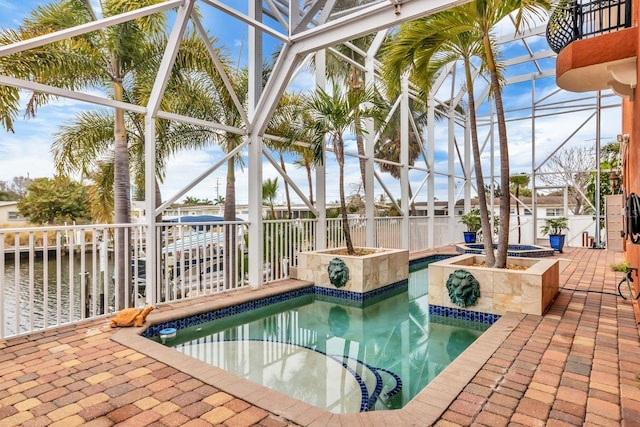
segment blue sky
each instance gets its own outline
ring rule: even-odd
[[[7,181],[16,176],[50,176],[54,173],[49,148],[61,124],[92,106],[69,100],[60,99],[40,108],[35,118],[23,120],[21,115],[15,123],[15,135],[0,129],[0,180]],[[536,120],[536,162],[541,161],[561,143],[585,120],[589,113],[560,114],[559,106],[544,109],[550,115]],[[241,67],[247,64],[246,26],[209,7],[201,7],[203,22],[225,47],[229,57]],[[170,161],[165,182],[162,187],[164,198],[172,195],[219,158],[221,151],[214,147],[204,151],[180,153]],[[508,122],[512,173],[531,172],[531,119]],[[0,27],[16,27],[30,10],[43,2],[32,0],[15,1],[0,0]],[[531,82],[506,86],[504,93],[504,103],[508,110],[531,105]],[[218,170],[188,194],[196,197],[213,199],[219,194],[224,196],[225,171]],[[446,172],[448,158],[446,125],[442,123],[436,126],[436,171]],[[603,116],[603,143],[613,139],[620,131],[619,113],[608,109]],[[572,138],[571,144],[593,144],[596,123],[593,120]],[[546,78],[535,82],[536,100],[556,90],[554,78]],[[359,172],[354,160],[347,164],[347,194],[359,183]],[[511,43],[503,46],[503,58],[517,57],[527,53],[522,43]],[[289,164],[288,173],[303,191],[307,191],[306,176],[304,171]],[[314,77],[306,70],[291,86],[295,91],[311,87]],[[247,186],[246,175],[238,171],[237,191],[239,204],[246,201]],[[446,200],[446,177],[438,175],[436,179],[436,198]],[[511,67],[506,72],[506,77],[535,71],[529,64]],[[279,44],[274,38],[266,36],[264,55],[270,57]],[[559,104],[577,95],[562,92],[552,96],[548,101]],[[542,37],[530,41],[533,52],[546,48],[546,41]],[[337,200],[337,189],[329,177],[328,201]],[[263,175],[264,179],[278,176],[274,168],[265,163]],[[421,172],[411,172],[410,177],[416,189],[424,176]],[[398,190],[398,182],[381,173],[388,188]],[[485,176],[489,175],[490,157],[488,147],[484,154]],[[328,162],[327,176],[336,176],[338,167]],[[540,61],[543,69],[554,67],[554,58]],[[508,24],[496,29],[498,35],[513,30]],[[487,139],[487,127],[480,127],[480,142]],[[488,102],[479,108],[480,115],[488,113]],[[461,128],[456,128],[456,140],[463,141]],[[525,111],[512,113],[510,117],[529,115]],[[452,86],[459,88],[462,82],[459,76]],[[284,191],[281,183],[279,200],[284,200]],[[449,88],[438,95],[446,100]],[[483,90],[482,81],[477,84],[477,94]],[[375,194],[379,195],[384,191],[376,184]],[[347,150],[355,151],[352,140]],[[496,156],[495,172],[499,170]],[[455,174],[461,174],[458,166]]]

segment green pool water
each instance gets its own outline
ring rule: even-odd
[[[428,314],[427,268],[411,272],[406,289],[397,291],[369,303],[363,308],[341,304],[340,300],[308,295],[219,320],[180,330],[175,338],[164,343],[183,353],[303,401],[336,413],[344,413],[399,408],[405,405],[485,330],[490,325]]]

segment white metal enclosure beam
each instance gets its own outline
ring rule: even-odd
[[[302,54],[333,46],[339,43],[356,38],[398,25],[454,6],[468,2],[468,0],[461,1],[457,0],[408,0],[400,4],[399,9],[390,3],[384,2],[375,3],[349,14],[291,36],[291,42],[298,46],[298,52]]]
[[[259,133],[257,127],[249,125],[248,130],[249,154],[248,167],[250,172],[248,179],[249,228],[248,235],[250,242],[262,242],[262,237],[264,233],[262,217],[262,182],[263,176],[262,161],[263,141],[262,136],[263,132]],[[261,31],[257,27],[249,26],[248,31],[249,50],[248,89],[248,116],[251,122],[255,123],[256,117],[259,113],[258,104],[263,92],[262,82],[263,62],[262,48],[263,38]],[[249,283],[252,288],[261,286],[264,279],[262,275],[264,259],[264,248],[262,244],[251,244],[248,249],[251,265],[248,273]],[[249,15],[252,21],[261,23],[262,17],[262,2],[248,0]],[[272,99],[274,109],[278,99]],[[265,126],[267,121],[269,116],[264,116]],[[292,64],[287,64],[292,72]],[[278,100],[281,93],[279,91]]]
[[[156,242],[156,199],[155,195],[156,179],[156,116],[171,73],[182,37],[186,28],[189,17],[194,5],[195,0],[188,0],[178,8],[177,15],[168,40],[163,57],[150,94],[145,117],[145,144],[144,148],[145,156],[145,191],[146,233],[147,251],[146,256],[150,259],[157,260],[159,253],[159,248]],[[153,263],[147,274],[150,286],[146,296],[148,304],[154,304],[157,299],[156,285],[158,276],[158,270]]]
[[[409,176],[408,172],[409,156],[409,131],[410,117],[411,113],[409,109],[409,81],[408,76],[406,72],[401,81],[402,89],[400,108],[400,114],[401,126],[400,131],[401,135],[400,142],[400,161],[401,165],[400,176],[402,218],[401,233],[401,247],[408,250],[410,246],[410,232],[409,215],[410,211],[409,204]]]
[[[168,0],[165,2],[116,15],[73,27],[48,34],[31,38],[26,40],[6,45],[0,47],[0,57],[49,44],[54,42],[81,35],[108,27],[151,15],[155,13],[162,12],[182,5],[185,0]]]
[[[326,249],[327,244],[326,239],[327,234],[326,197],[326,150],[322,150],[322,156],[321,163],[315,166],[315,184],[316,204],[318,212],[318,221],[316,227],[315,246],[317,250],[321,250]],[[326,85],[326,52],[323,50],[315,53],[316,74],[315,72],[315,86],[323,89]]]

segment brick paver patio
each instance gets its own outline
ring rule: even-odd
[[[573,260],[561,275],[562,291],[546,316],[520,316],[518,324],[438,420],[437,425],[535,426],[598,425],[640,426],[640,344],[633,304],[615,296],[617,282],[623,274],[611,272],[610,264],[621,261],[621,254],[608,251],[570,248],[562,257]],[[87,425],[94,426],[127,425],[188,426],[211,425],[240,426],[286,426],[292,423],[179,371],[173,367],[112,341],[110,337],[114,332],[104,319],[0,342],[0,426],[62,426]],[[387,414],[345,417],[349,425],[372,425],[382,419],[386,425],[405,425],[402,418],[394,418],[391,411]],[[312,425],[324,425],[326,418],[319,417]]]

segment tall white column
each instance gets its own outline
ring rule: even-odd
[[[427,158],[429,169],[429,173],[427,183],[427,191],[428,195],[427,208],[428,223],[427,228],[428,232],[427,241],[428,248],[435,248],[435,220],[434,215],[435,211],[434,207],[435,175],[434,171],[435,159],[435,128],[435,102],[433,93],[430,93],[428,97],[427,114]]]
[[[316,206],[318,213],[318,220],[316,226],[316,237],[315,235],[316,250],[321,250],[326,248],[327,223],[326,210],[326,179],[325,174],[326,154],[326,150],[322,151],[323,160],[321,164],[316,165],[315,170],[316,183],[315,181]],[[316,87],[324,88],[326,84],[326,78],[325,74],[326,64],[326,50],[319,50],[315,55],[315,75]]]
[[[248,178],[248,202],[249,208],[248,212],[249,226],[248,234],[249,242],[249,267],[248,276],[251,287],[259,287],[262,283],[263,255],[264,251],[263,244],[263,235],[264,231],[262,219],[262,138],[255,133],[249,135]]]
[[[252,124],[253,131],[247,135],[249,139],[248,178],[248,206],[249,228],[248,233],[249,243],[249,266],[248,277],[251,287],[258,287],[262,284],[263,256],[264,249],[262,244],[264,231],[262,220],[262,137],[255,132],[262,126],[254,122],[256,118],[256,107],[262,91],[262,34],[252,26],[249,26],[248,41],[249,64],[248,71],[249,82],[248,99],[248,116]],[[248,0],[249,16],[261,22],[262,14],[262,3]]]
[[[454,118],[455,111],[451,105],[448,112],[448,190],[448,205],[449,227],[452,231],[456,227],[455,208],[456,197],[455,188],[455,175],[454,177],[456,156],[455,147],[455,116]]]
[[[471,191],[472,181],[471,172],[472,168],[471,157],[471,148],[470,121],[467,115],[465,119],[464,140],[464,158],[463,156],[465,176],[464,183],[464,213],[469,212],[471,208]]]
[[[532,199],[532,231],[532,243],[537,245],[537,237],[538,239],[537,231],[538,225],[537,204],[536,167],[537,169],[536,160],[536,111],[535,88],[535,80],[532,76],[531,83],[531,129],[532,127],[531,136],[532,141],[531,154],[531,177]]]
[[[365,150],[365,154],[367,157],[365,164],[365,181],[364,185],[365,193],[365,207],[366,229],[366,234],[365,238],[367,247],[372,247],[376,246],[376,235],[377,229],[375,221],[374,166],[375,149],[374,140],[375,136],[373,119],[369,118],[364,122],[367,132],[364,136]],[[375,80],[374,67],[374,58],[368,53],[365,59],[365,65],[366,69],[365,76],[365,84],[367,88],[373,86]]]
[[[145,216],[147,225],[146,232],[146,300],[147,304],[152,305],[156,304],[158,300],[159,272],[163,265],[159,262],[159,253],[158,249],[155,229],[156,225],[155,168],[154,166],[156,162],[155,151],[156,129],[154,117],[148,112],[145,117]]]
[[[402,89],[400,109],[400,119],[401,123],[400,132],[400,158],[401,168],[400,175],[401,197],[402,220],[401,229],[401,246],[404,250],[410,248],[409,193],[409,179],[408,175],[409,153],[409,125],[410,121],[409,98],[409,85],[408,76],[406,73],[402,78]]]

